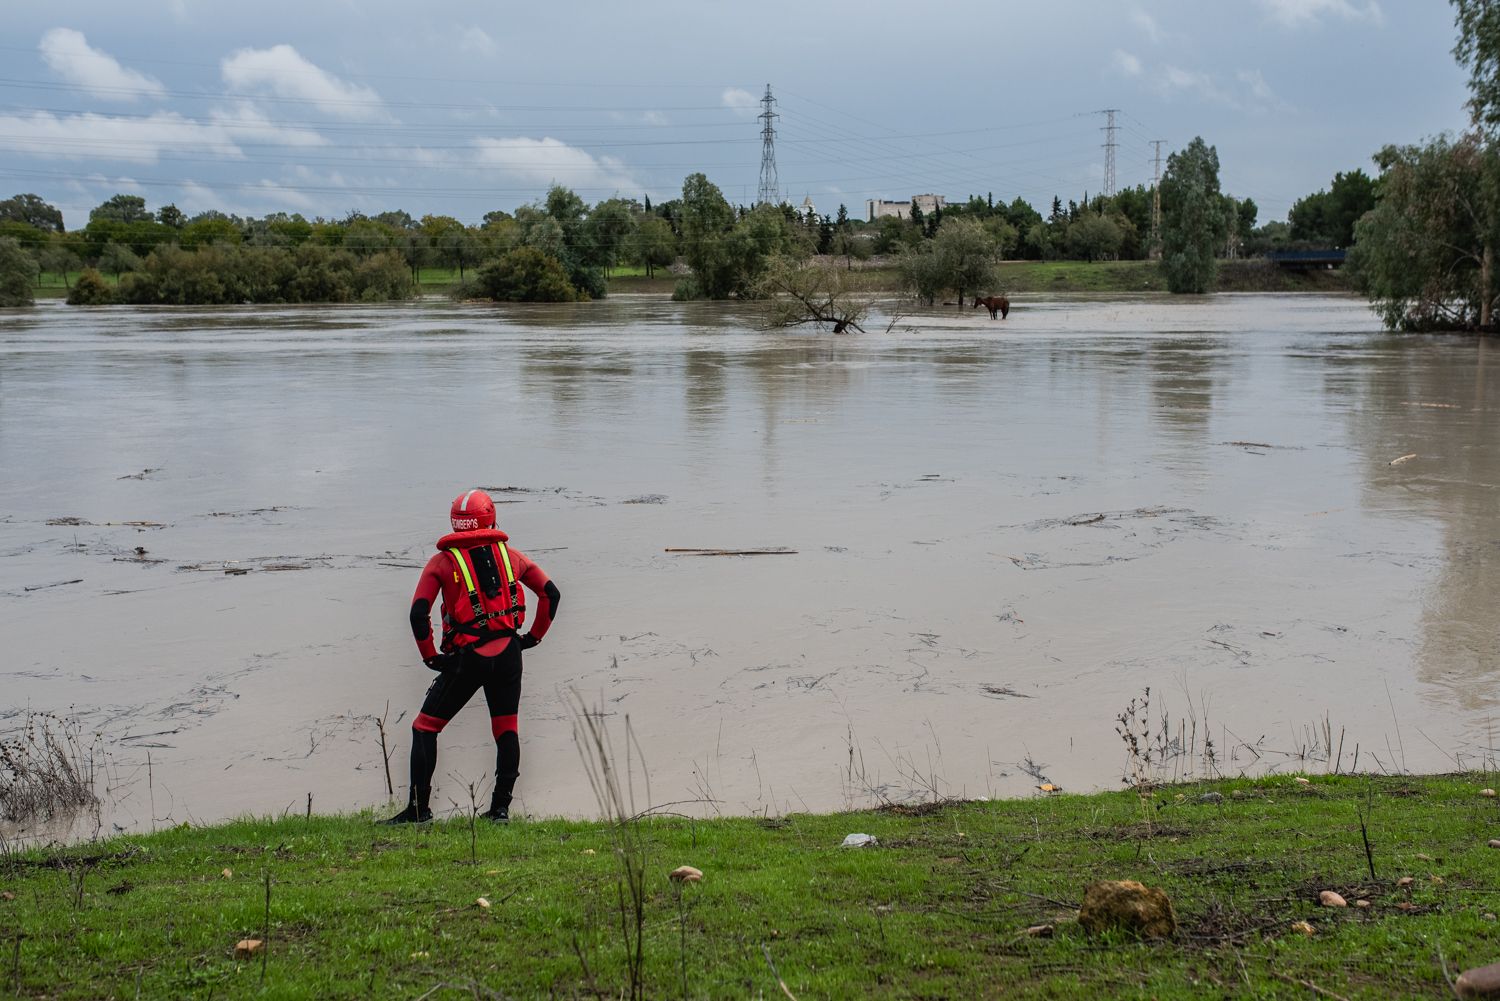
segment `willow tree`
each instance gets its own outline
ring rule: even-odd
[[[1423,145],[1385,147],[1375,158],[1381,169],[1376,207],[1356,225],[1350,264],[1358,281],[1389,329],[1425,329],[1491,327],[1496,294],[1495,247],[1500,240],[1500,156],[1493,145],[1474,133],[1457,140],[1442,136]]]
[[[1352,263],[1357,279],[1388,327],[1395,329],[1493,328],[1496,295],[1495,248],[1500,239],[1500,0],[1453,0],[1458,38],[1452,53],[1469,72],[1471,132],[1459,138],[1441,136],[1421,145],[1386,147],[1374,158],[1382,173],[1377,181],[1377,205],[1356,224]]]
[[[1217,276],[1216,250],[1223,243],[1227,228],[1222,206],[1218,173],[1219,165],[1216,149],[1206,144],[1201,137],[1196,137],[1186,148],[1169,156],[1159,189],[1162,209],[1162,266],[1169,290],[1175,293],[1204,293],[1212,288]]]

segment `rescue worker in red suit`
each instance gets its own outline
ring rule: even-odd
[[[559,606],[560,593],[540,567],[508,545],[508,535],[495,527],[495,507],[489,495],[477,489],[460,494],[451,505],[451,533],[442,537],[422,573],[409,611],[413,634],[426,666],[438,672],[412,725],[409,804],[386,824],[419,823],[431,820],[430,795],[437,759],[437,735],[480,688],[484,689],[497,749],[496,779],[488,819],[506,824],[519,765],[518,710],[522,673],[522,651],[537,645],[547,632]],[[440,594],[443,628],[440,647],[434,643],[431,620],[432,601]],[[526,611],[522,584],[538,598],[529,632],[521,633]]]

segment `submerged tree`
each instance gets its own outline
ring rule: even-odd
[[[995,265],[998,252],[997,243],[979,220],[960,218],[951,220],[938,229],[932,243],[941,270],[943,286],[957,291],[959,307],[964,306],[965,292],[993,287],[997,280]]]
[[[23,250],[17,241],[9,238],[0,238],[0,307],[31,306],[33,302],[32,280],[36,272],[36,265],[32,258]]]
[[[1459,37],[1452,53],[1469,72],[1470,109],[1475,130],[1457,140],[1444,135],[1421,145],[1387,147],[1374,157],[1382,172],[1376,183],[1377,204],[1356,226],[1351,263],[1360,284],[1389,328],[1414,329],[1493,326],[1496,294],[1495,247],[1500,238],[1500,65],[1500,0],[1453,0]]]
[[[475,283],[479,294],[497,301],[526,302],[574,302],[581,297],[569,280],[567,272],[560,261],[535,247],[523,246],[509,251],[479,270]]]
[[[869,302],[855,296],[850,289],[847,270],[817,262],[799,261],[779,253],[768,260],[755,286],[756,294],[767,301],[768,323],[774,327],[786,327],[811,323],[831,326],[832,332],[839,334],[851,329],[864,333],[860,324],[870,310]]]
[[[1495,245],[1500,236],[1500,158],[1494,146],[1472,135],[1456,141],[1441,137],[1421,146],[1387,147],[1375,159],[1382,169],[1377,206],[1358,223],[1350,263],[1359,282],[1387,326],[1393,329],[1491,326],[1495,297]]]

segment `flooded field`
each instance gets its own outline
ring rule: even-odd
[[[43,306],[0,315],[0,728],[12,731],[34,710],[74,716],[103,750],[104,831],[306,809],[333,811],[385,803],[386,780],[375,719],[387,715],[397,793],[403,797],[410,722],[428,682],[406,623],[411,591],[457,491],[495,487],[502,528],[560,584],[564,603],[547,641],[526,656],[519,809],[535,814],[592,814],[593,800],[572,738],[572,689],[622,734],[627,715],[650,771],[650,801],[697,814],[827,810],[927,795],[1026,796],[1042,781],[1077,790],[1112,786],[1133,769],[1165,775],[1308,768],[1444,770],[1490,758],[1500,670],[1500,364],[1494,342],[1385,336],[1362,302],[1334,297],[1223,296],[1206,299],[1020,299],[1007,322],[953,310],[871,321],[869,336],[763,333],[744,307],[627,298],[567,308],[376,307],[146,311]],[[488,784],[494,755],[481,698],[459,715],[442,740],[434,807],[467,802],[467,782]],[[706,556],[665,552],[676,547],[789,549],[780,556]],[[1117,729],[1123,713],[1141,752],[1133,762]],[[1150,688],[1149,720],[1127,711]]]

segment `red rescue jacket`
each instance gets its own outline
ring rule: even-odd
[[[438,552],[428,560],[414,596],[414,611],[420,608],[425,621],[433,598],[440,592],[443,629],[441,648],[445,653],[473,645],[485,657],[499,654],[524,625],[526,606],[522,584],[540,596],[548,583],[548,577],[524,555],[508,546],[508,536],[496,528],[450,533],[437,541]],[[551,623],[550,602],[543,598],[532,623],[531,634],[538,641]],[[419,628],[415,639],[424,658],[436,653],[430,633],[424,636]]]

